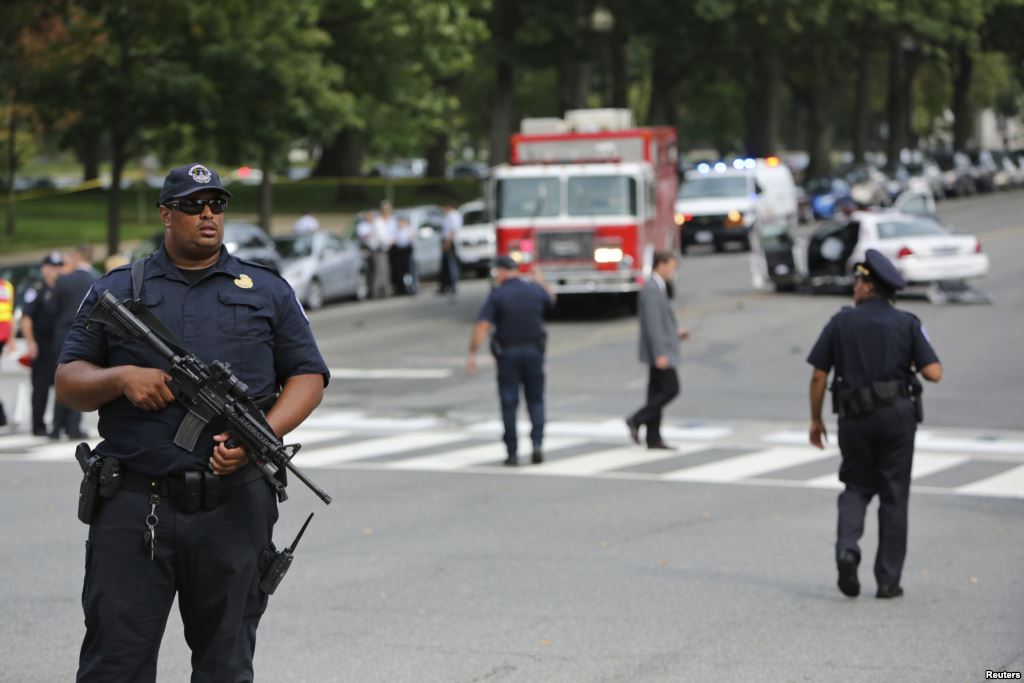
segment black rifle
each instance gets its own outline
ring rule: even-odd
[[[88,322],[101,324],[112,333],[128,339],[138,339],[150,346],[169,363],[168,373],[172,379],[169,385],[176,397],[189,409],[175,436],[174,443],[185,450],[192,451],[202,431],[213,418],[221,417],[226,421],[233,438],[225,444],[232,448],[239,443],[247,449],[249,459],[261,472],[282,502],[287,500],[286,483],[277,476],[283,467],[291,472],[326,504],[330,504],[332,498],[303,474],[291,461],[300,448],[299,444],[284,445],[271,428],[261,410],[248,394],[248,387],[230,372],[229,366],[219,361],[207,364],[175,342],[166,339],[146,324],[108,290],[104,292],[88,316]]]

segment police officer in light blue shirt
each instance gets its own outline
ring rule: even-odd
[[[78,411],[99,410],[99,457],[119,459],[123,468],[120,489],[104,500],[90,526],[83,593],[86,633],[80,655],[78,681],[155,681],[158,650],[168,614],[177,595],[187,641],[192,651],[192,681],[252,680],[255,631],[269,597],[260,590],[260,578],[273,556],[272,530],[278,515],[274,492],[240,447],[231,447],[225,424],[211,423],[190,452],[174,444],[175,433],[187,413],[169,389],[165,361],[141,341],[121,338],[86,324],[88,314],[105,290],[122,300],[133,297],[133,272],[128,266],[114,270],[94,283],[81,306],[60,355],[56,381],[58,399]],[[144,262],[140,298],[155,318],[189,350],[206,362],[224,361],[267,410],[267,421],[280,437],[295,429],[319,403],[330,375],[292,288],[273,270],[233,257],[223,246],[223,215],[230,195],[215,172],[199,163],[171,170],[157,202],[165,232],[164,244]],[[152,513],[156,518],[154,544],[143,536]]]
[[[537,465],[543,462],[542,444],[545,419],[544,401],[546,332],[542,315],[554,305],[555,296],[551,288],[546,285],[538,268],[533,269],[534,282],[519,276],[518,263],[504,254],[496,259],[495,278],[497,285],[490,293],[479,313],[472,334],[466,366],[467,372],[472,375],[476,369],[476,352],[491,333],[491,351],[496,356],[498,390],[504,427],[504,441],[507,453],[506,466],[518,465],[516,418],[520,386],[522,386],[531,422],[532,462]]]

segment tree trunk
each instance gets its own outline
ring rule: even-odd
[[[574,55],[566,55],[558,67],[557,73],[558,79],[558,98],[560,111],[564,114],[567,110],[586,108],[591,86],[593,68],[590,62],[581,61]]]
[[[313,177],[349,177],[361,175],[362,157],[362,145],[361,138],[362,132],[354,129],[344,129],[339,132],[331,143],[323,148],[321,155],[312,173]]]
[[[809,113],[809,127],[810,141],[809,160],[806,174],[806,178],[814,178],[828,175],[831,169],[831,155],[834,127],[826,95],[819,93],[813,93],[811,107]]]
[[[425,155],[427,162],[426,177],[431,178],[444,178],[446,166],[446,154],[448,150],[448,134],[442,133],[437,136],[425,151]]]
[[[955,151],[966,151],[970,143],[972,123],[968,95],[972,77],[973,67],[973,59],[965,45],[960,45],[955,54],[955,62],[953,70],[953,94],[952,111],[954,116],[953,131],[953,146]]]
[[[616,30],[610,36],[611,47],[610,51],[611,69],[611,107],[616,108],[629,108],[628,95],[628,78],[626,48],[627,37],[620,31]]]
[[[100,144],[99,135],[87,134],[79,147],[79,159],[83,167],[83,181],[89,181],[99,178],[100,152]]]
[[[499,56],[496,71],[495,89],[492,95],[490,110],[491,110],[489,134],[489,164],[496,165],[508,161],[509,139],[513,129],[513,111],[514,79],[513,66],[510,61]]]
[[[7,204],[5,212],[5,227],[4,231],[7,236],[14,235],[16,226],[15,183],[17,168],[17,153],[15,140],[17,125],[15,98],[11,97],[9,101],[10,112],[8,121],[6,166],[7,182]]]
[[[747,156],[764,157],[777,153],[779,146],[779,124],[782,99],[782,65],[777,49],[770,45],[755,54],[754,82],[748,83],[745,109],[746,125],[745,145]]]
[[[270,161],[270,154],[265,154],[261,165],[262,173],[259,196],[259,223],[261,228],[269,235],[272,228],[272,187],[271,183],[272,169],[273,164]]]
[[[676,95],[677,74],[673,73],[668,49],[660,45],[655,47],[652,59],[652,78],[651,95],[648,110],[648,125],[669,125],[674,127],[678,125],[678,113]]]
[[[887,117],[888,137],[886,147],[887,164],[892,165],[898,162],[900,151],[907,146],[907,132],[906,128],[907,118],[906,108],[909,95],[905,92],[907,51],[902,46],[902,37],[897,37],[890,43],[887,103]]]
[[[120,245],[121,211],[121,181],[126,160],[125,155],[125,142],[119,131],[113,130],[111,134],[111,182],[107,195],[108,204],[107,227],[107,256],[113,256],[118,253]]]
[[[870,51],[865,47],[860,50],[858,58],[852,128],[852,149],[854,160],[858,162],[864,162],[868,144],[868,119],[870,64]]]

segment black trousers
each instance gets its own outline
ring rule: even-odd
[[[522,385],[531,424],[531,440],[534,450],[541,449],[545,422],[544,388],[545,384],[544,363],[544,353],[534,345],[521,345],[506,347],[496,363],[499,398],[504,428],[503,438],[508,456],[518,456],[517,414],[519,399],[519,390]]]
[[[656,444],[662,441],[660,430],[663,408],[679,394],[680,388],[677,371],[674,367],[660,369],[652,365],[649,369],[649,378],[646,404],[631,417],[632,421],[638,425],[646,425],[646,440],[648,444]]]
[[[439,279],[439,291],[443,293],[455,293],[456,291],[459,278],[459,264],[457,254],[454,246],[442,250]]]
[[[31,371],[32,395],[31,399],[32,409],[32,428],[34,433],[42,433],[46,431],[45,414],[49,398],[50,389],[54,384],[56,364],[56,356],[48,344],[44,349],[44,344],[39,342],[39,352],[32,364]]]
[[[879,498],[879,542],[873,572],[879,585],[899,585],[907,547],[908,505],[916,424],[913,405],[909,399],[899,399],[896,403],[879,409],[865,416],[839,419],[839,444],[843,456],[839,476],[846,489],[838,497],[838,522],[836,554],[849,550],[860,556],[859,541],[863,533],[867,505],[876,494]]]
[[[413,250],[412,246],[392,246],[388,251],[392,288],[394,293],[412,294],[415,290],[415,284],[412,278],[412,258]]]
[[[150,559],[148,545],[144,544],[145,519],[151,509],[148,495],[123,490],[104,502],[89,532],[82,599],[87,631],[81,649],[77,682],[155,682],[158,651],[175,593],[178,597],[186,642],[191,649],[192,683],[252,681],[256,628],[269,598],[258,589],[261,574],[273,558],[272,529],[277,519],[276,498],[268,485],[261,479],[223,492],[222,504],[214,510],[186,513],[168,499],[160,499],[154,559]]]

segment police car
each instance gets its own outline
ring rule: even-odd
[[[989,270],[989,259],[976,235],[953,232],[932,214],[934,203],[931,197],[918,193],[907,193],[898,200],[896,209],[857,211],[822,224],[807,238],[796,238],[786,225],[775,224],[763,225],[757,232],[754,258],[752,262],[754,284],[759,287],[772,283],[777,290],[791,290],[805,284],[815,288],[850,287],[853,264],[863,260],[867,249],[876,249],[890,259],[910,286],[929,286],[938,283],[963,282],[985,276]]]

